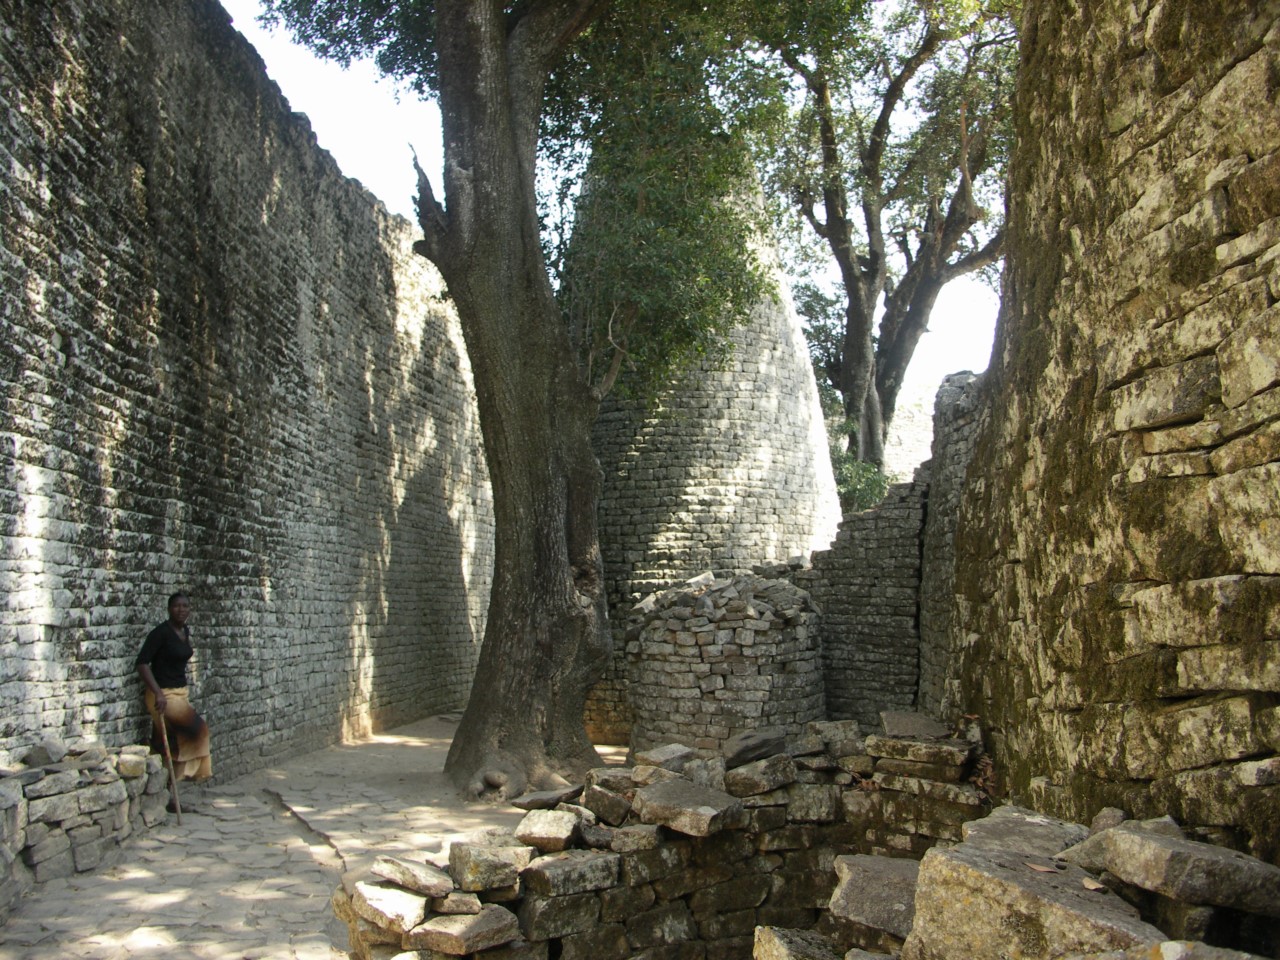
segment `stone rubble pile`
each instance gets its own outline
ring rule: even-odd
[[[1106,809],[1089,829],[1011,805],[964,826],[964,843],[934,848],[919,863],[855,855],[835,859],[840,882],[830,901],[828,921],[816,931],[757,930],[754,956],[774,960],[814,960],[828,956],[863,957],[863,947],[910,960],[1001,960],[1006,957],[1087,960],[1121,960],[1156,957],[1162,960],[1241,960],[1248,957],[1280,957],[1280,868],[1236,851],[1189,839],[1171,818],[1127,822],[1120,810]]]
[[[114,751],[93,744],[74,751],[52,737],[26,752],[23,763],[0,769],[0,922],[5,918],[15,901],[34,884],[90,870],[114,858],[121,842],[139,829],[153,826],[165,817],[167,776],[158,756],[150,755],[147,746],[127,746]]]
[[[807,723],[825,716],[821,646],[818,631],[819,612],[807,593],[786,581],[748,576],[717,581],[709,574],[645,599],[633,608],[626,636],[629,692],[633,715],[631,746],[637,750],[677,741],[716,751],[729,739],[743,731],[774,726],[797,735]]]
[[[738,735],[716,753],[674,743],[635,754],[633,766],[593,769],[581,786],[526,795],[516,803],[529,811],[514,832],[487,832],[415,861],[380,858],[367,875],[348,875],[333,897],[334,912],[348,924],[353,954],[361,960],[438,960],[443,956],[612,960],[665,957],[716,960],[750,957],[756,928],[832,932],[825,912],[842,871],[841,856],[883,850],[909,856],[928,845],[960,841],[962,820],[980,817],[988,808],[975,787],[961,781],[973,762],[974,745],[921,731],[909,736],[863,735],[856,721],[810,722],[797,737],[769,729]],[[886,729],[901,731],[919,727],[907,717],[886,714]]]

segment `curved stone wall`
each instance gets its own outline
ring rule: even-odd
[[[827,546],[836,533],[840,512],[817,391],[800,322],[788,298],[764,302],[753,311],[749,322],[733,334],[733,355],[723,368],[700,367],[672,389],[656,410],[614,399],[605,402],[595,432],[595,446],[605,475],[600,507],[600,537],[614,621],[642,596],[708,570],[723,574],[748,573],[754,565],[788,558]],[[588,728],[600,742],[626,742],[628,725],[621,644],[616,644],[614,666],[588,707]]]
[[[466,356],[456,321],[439,301],[440,280],[411,250],[413,230],[342,173],[267,78],[261,61],[213,0],[61,0],[42,4],[0,0],[0,370],[0,765],[48,733],[71,742],[135,743],[145,724],[133,657],[174,589],[192,593],[196,702],[210,720],[217,771],[234,776],[280,753],[459,705],[467,696],[487,599],[492,551],[492,515]]]

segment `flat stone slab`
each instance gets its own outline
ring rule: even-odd
[[[911,933],[915,912],[915,900],[920,863],[911,859],[853,855],[836,857],[834,862],[838,883],[829,905],[831,914],[903,940]]]
[[[675,772],[679,772],[689,760],[696,756],[696,751],[686,745],[678,743],[674,743],[642,751],[636,754],[634,758],[635,764],[658,767]]]
[[[1104,838],[1106,869],[1126,883],[1161,894],[1184,903],[1222,906],[1270,917],[1280,918],[1280,868],[1234,850],[1150,831],[1128,829],[1122,825],[1098,835]]]
[[[449,871],[461,889],[470,892],[478,892],[512,886],[517,883],[520,871],[528,865],[536,851],[532,847],[521,845],[491,845],[484,843],[458,842],[450,845],[449,860]]]
[[[425,916],[428,902],[427,898],[390,883],[359,881],[355,885],[350,904],[356,914],[383,929],[402,934],[420,924]]]
[[[733,796],[742,797],[765,793],[792,783],[796,778],[796,763],[788,754],[779,754],[752,762],[727,771],[725,775],[725,790]]]
[[[1063,960],[1261,960],[1257,955],[1224,948],[1210,946],[1202,942],[1194,941],[1166,941],[1153,948],[1145,947],[1128,950],[1094,954],[1076,954]]]
[[[926,764],[956,766],[962,765],[969,760],[975,749],[974,745],[964,740],[872,735],[865,738],[865,752],[872,756]]]
[[[1179,825],[1169,816],[1154,819],[1139,821],[1122,821],[1114,826],[1094,832],[1087,838],[1061,852],[1058,857],[1067,862],[1075,864],[1092,873],[1097,874],[1107,869],[1106,852],[1106,835],[1110,830],[1120,828],[1132,831],[1147,831],[1175,837],[1183,837],[1184,833]]]
[[[755,937],[752,956],[754,960],[842,960],[843,954],[830,940],[815,932],[807,930],[797,930],[767,926],[758,926],[755,930]]]
[[[1070,864],[1057,866],[1049,859],[961,845],[950,849],[933,848],[921,860],[915,904],[916,914],[912,930],[904,945],[901,960],[1002,960],[1121,950],[1165,941],[1165,935],[1139,918],[1137,910],[1107,890],[1088,889],[1097,882],[1083,870]]]
[[[378,856],[370,867],[370,872],[375,876],[431,898],[442,898],[448,896],[455,888],[454,881],[448,873],[431,864],[384,856]]]
[[[669,781],[642,788],[635,793],[634,808],[644,823],[659,824],[688,835],[705,837],[716,833],[740,819],[743,809],[741,801],[722,791],[682,781]]]
[[[881,711],[880,715],[885,735],[895,737],[945,738],[950,736],[951,730],[940,722],[923,714],[911,711]]]
[[[529,792],[511,801],[512,805],[523,810],[555,809],[559,804],[573,800],[580,796],[583,790],[583,785],[571,785],[560,789]]]
[[[564,896],[609,888],[618,884],[620,857],[617,853],[591,850],[570,850],[536,858],[520,874],[527,890],[546,896]]]
[[[578,830],[580,818],[572,812],[559,810],[533,810],[526,815],[515,830],[515,836],[522,842],[530,845],[545,853],[564,850],[571,845]]]
[[[725,742],[721,751],[728,769],[783,752],[787,749],[787,739],[785,731],[775,728],[764,728],[735,735]]]
[[[451,955],[463,955],[498,946],[519,939],[520,933],[517,918],[511,911],[497,904],[485,904],[478,914],[437,916],[415,927],[404,936],[403,945],[406,949],[433,950]]]
[[[996,808],[985,818],[966,822],[962,826],[962,836],[966,843],[990,849],[1052,857],[1088,838],[1088,830],[1085,826],[1053,818],[1025,808],[1010,805]]]

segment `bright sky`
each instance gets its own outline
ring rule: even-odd
[[[321,146],[330,152],[347,175],[359,180],[392,211],[416,220],[413,198],[417,189],[410,144],[437,185],[441,151],[439,115],[433,104],[425,103],[406,90],[398,100],[394,85],[381,78],[371,63],[357,63],[347,70],[317,58],[293,43],[284,31],[265,32],[254,20],[260,10],[258,0],[221,0],[236,25],[262,56],[272,77],[296,111],[307,114]],[[962,370],[982,371],[988,364],[998,303],[997,295],[977,279],[962,278],[945,287],[933,312],[930,330],[919,343],[902,391],[900,407],[922,399],[932,408],[932,396],[944,375]]]

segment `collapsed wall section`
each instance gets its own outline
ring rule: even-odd
[[[32,4],[0,0],[0,336],[0,589],[0,764],[42,735],[125,744],[142,734],[143,710],[132,658],[174,589],[191,592],[197,702],[211,722],[217,769],[234,776],[275,755],[460,704],[465,699],[482,630],[491,565],[492,513],[464,347],[436,275],[411,252],[412,230],[340,171],[266,76],[261,61],[212,0]]]
[[[991,371],[987,414],[961,507],[951,632],[961,695],[954,708],[980,716],[1009,787],[1051,813],[1083,821],[1108,803],[1138,815],[1169,813],[1275,862],[1280,856],[1280,522],[1280,218],[1280,5],[1244,0],[1076,4],[1043,0],[1026,5],[1012,172],[1006,288]]]

